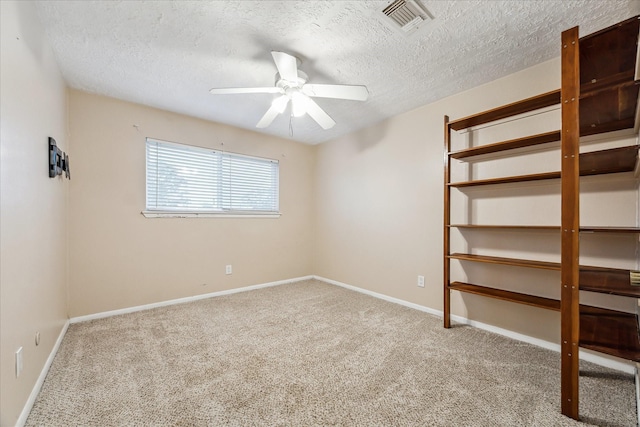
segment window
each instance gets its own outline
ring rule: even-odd
[[[146,216],[182,216],[180,215],[154,215],[154,213],[203,214],[277,214],[279,194],[279,162],[275,160],[247,156],[155,140],[146,138]]]

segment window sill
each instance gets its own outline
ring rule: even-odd
[[[166,211],[142,211],[141,214],[147,218],[279,218],[282,213],[265,213],[253,212],[249,213],[213,212],[188,212]]]

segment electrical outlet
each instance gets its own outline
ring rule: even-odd
[[[16,351],[15,356],[15,360],[16,378],[19,377],[23,369],[23,348],[21,347]]]
[[[231,275],[232,273],[232,265],[226,265],[225,270],[225,274],[227,275]]]
[[[425,280],[424,276],[419,275],[418,278],[417,286],[420,287],[424,287],[425,285]]]

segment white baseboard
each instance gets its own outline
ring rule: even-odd
[[[179,304],[220,296],[249,291],[263,288],[285,284],[300,281],[312,279],[314,277],[310,275],[301,277],[243,287],[187,297],[137,306],[114,310],[81,316],[71,318],[69,321],[72,324],[98,319],[119,315],[161,307]]]
[[[406,301],[368,290],[330,279],[319,276],[313,276],[314,279],[338,286],[361,293],[380,299],[390,302],[398,304],[431,314],[442,317],[442,311]]]
[[[558,352],[560,352],[560,345],[547,341],[491,325],[466,318],[461,316],[451,315],[451,319],[457,323],[464,324],[481,329],[540,347]],[[312,278],[325,282],[394,303],[422,311],[443,318],[443,312],[442,311],[378,293],[319,276],[315,275]],[[586,350],[580,350],[580,359],[623,372],[630,374],[635,374],[635,366],[630,362],[619,361],[597,355]]]
[[[69,326],[70,322],[67,319],[52,349],[30,394],[16,423],[16,427],[20,427],[24,426],[47,375]]]

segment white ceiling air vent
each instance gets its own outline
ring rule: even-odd
[[[411,34],[418,30],[425,23],[433,18],[425,7],[416,0],[394,0],[382,10],[384,16],[383,20],[387,25],[404,34]]]

